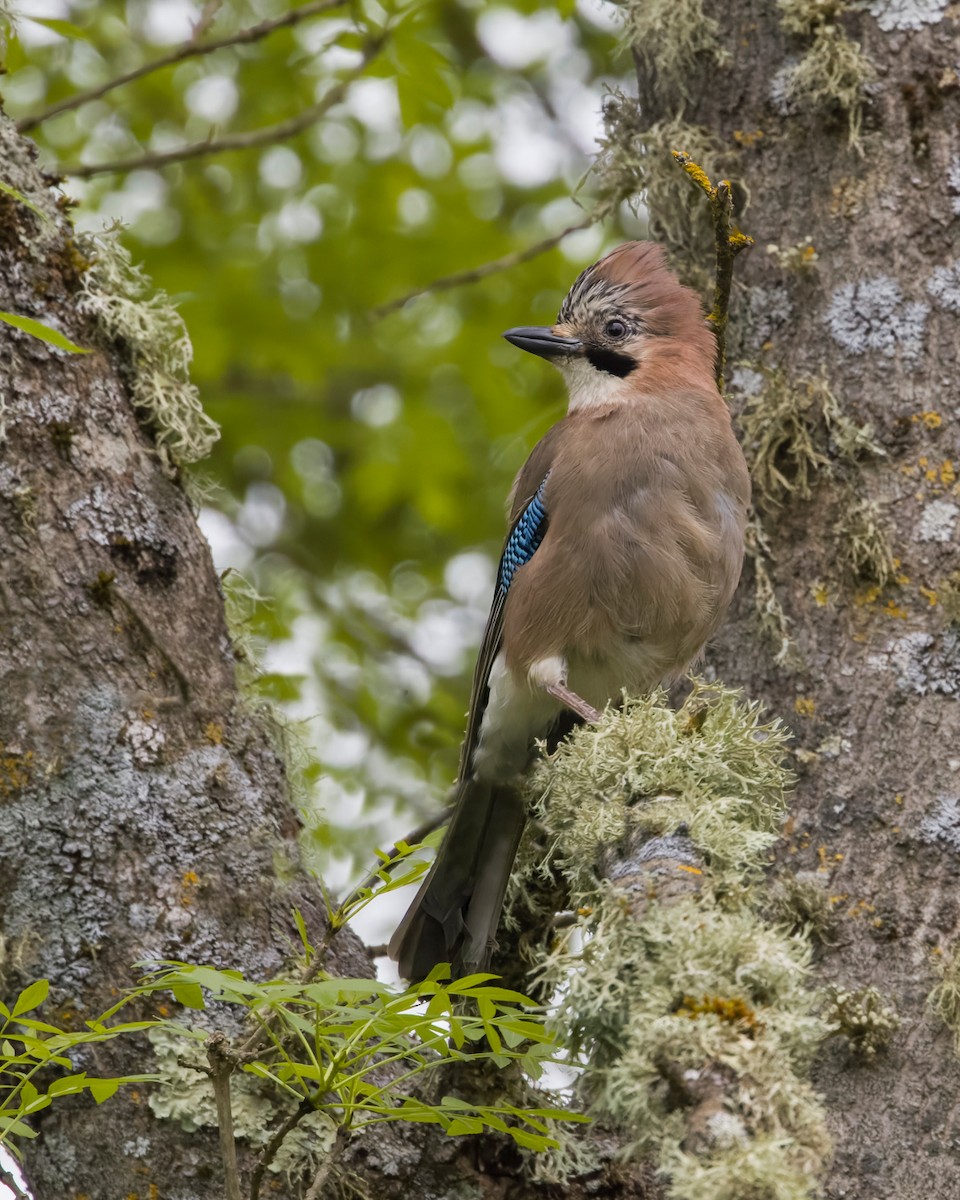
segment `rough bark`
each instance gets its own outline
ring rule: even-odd
[[[814,872],[829,892],[839,927],[818,961],[821,979],[847,985],[873,984],[894,1001],[903,1023],[888,1052],[859,1066],[839,1048],[825,1048],[814,1074],[830,1110],[837,1151],[825,1194],[850,1200],[887,1196],[908,1200],[960,1193],[960,1158],[955,1154],[960,1067],[947,1030],[924,1010],[925,998],[937,981],[936,961],[955,946],[960,920],[956,891],[960,845],[957,798],[960,667],[957,635],[942,611],[943,583],[957,567],[956,432],[960,342],[957,258],[960,251],[960,95],[956,8],[929,6],[928,23],[901,4],[914,29],[893,28],[882,3],[839,17],[877,69],[866,91],[861,153],[849,144],[847,116],[835,107],[804,110],[777,100],[784,68],[809,50],[812,39],[787,35],[777,5],[739,0],[716,9],[726,62],[718,66],[703,55],[686,77],[682,96],[637,55],[641,113],[648,124],[683,111],[683,122],[707,131],[721,150],[717,160],[749,188],[749,205],[741,220],[758,245],[738,262],[740,358],[781,369],[790,380],[823,374],[851,417],[870,421],[886,455],[815,477],[809,500],[794,493],[764,516],[773,560],[767,564],[796,649],[795,665],[778,666],[758,624],[751,569],[744,576],[732,618],[708,658],[719,677],[765,703],[795,729],[800,776],[779,860],[786,869]],[[900,562],[898,583],[876,590],[851,570],[852,509],[862,500],[875,500],[883,532]],[[819,257],[814,270],[785,271],[764,246],[793,247],[810,237]]]
[[[295,933],[290,910],[298,906],[316,937],[325,920],[317,886],[297,868],[298,820],[289,796],[283,760],[267,725],[239,698],[218,580],[186,495],[161,462],[131,405],[122,347],[98,345],[98,330],[76,314],[80,261],[57,193],[34,167],[29,147],[5,120],[0,128],[1,177],[49,214],[44,222],[11,196],[0,197],[0,308],[50,323],[95,352],[80,356],[59,351],[5,324],[0,327],[3,429],[0,450],[0,895],[3,993],[9,994],[36,977],[53,982],[51,1010],[72,1024],[103,1011],[137,980],[133,964],[147,957],[207,961],[265,977],[281,969]],[[41,1113],[38,1140],[28,1145],[27,1175],[37,1199],[85,1195],[108,1199],[137,1193],[189,1197],[222,1195],[221,1170],[214,1131],[186,1135],[174,1122],[154,1119],[140,1088],[99,1109],[76,1099]],[[97,1074],[152,1070],[150,1048],[140,1039],[104,1047],[78,1065]],[[333,970],[352,975],[369,973],[369,959],[349,935],[334,944]]]

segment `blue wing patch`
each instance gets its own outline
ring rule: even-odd
[[[549,475],[548,471],[535,494],[517,520],[509,536],[501,558],[498,579],[498,586],[503,595],[507,593],[517,570],[531,559],[541,543],[547,529],[547,516],[544,500],[544,491]]]

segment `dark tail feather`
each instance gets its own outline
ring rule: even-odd
[[[470,777],[460,785],[454,813],[436,859],[417,896],[391,939],[388,952],[398,963],[400,975],[415,982],[424,978],[436,963],[451,962],[455,976],[483,969],[495,942],[504,896],[525,822],[525,812],[517,792],[510,787],[482,783]]]

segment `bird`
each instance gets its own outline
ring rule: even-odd
[[[620,245],[581,272],[570,288],[553,326],[520,326],[503,333],[508,342],[559,367],[570,395],[566,415],[539,440],[516,477],[508,502],[508,530],[477,660],[450,821],[434,862],[388,947],[402,977],[417,983],[439,963],[450,963],[455,976],[484,970],[494,949],[503,901],[527,817],[518,785],[543,739],[563,724],[598,721],[603,707],[681,679],[721,624],[741,575],[750,487],[748,469],[715,377],[716,339],[696,294],[669,269],[663,247],[645,240]]]

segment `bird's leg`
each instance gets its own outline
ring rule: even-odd
[[[591,724],[600,721],[601,713],[582,698],[561,683],[545,685],[545,690],[567,708]]]
[[[587,722],[596,723],[600,718],[600,712],[567,687],[567,662],[562,656],[555,656],[538,660],[529,669],[529,680],[535,685],[541,687],[564,706]]]

